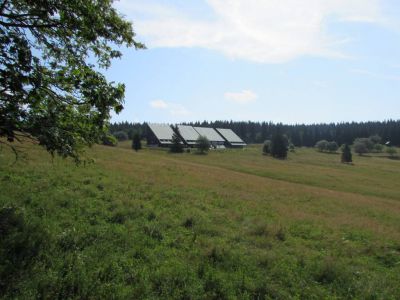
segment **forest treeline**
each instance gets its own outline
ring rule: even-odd
[[[368,137],[372,135],[379,135],[383,142],[390,141],[392,145],[400,146],[400,120],[389,120],[387,121],[353,122],[321,124],[303,124],[287,125],[279,123],[266,122],[238,121],[210,121],[182,123],[187,125],[220,128],[227,128],[231,129],[235,132],[247,143],[261,143],[268,139],[270,139],[273,133],[279,130],[288,137],[293,144],[298,147],[303,146],[312,147],[320,140],[336,141],[340,145],[346,143],[351,144],[357,138],[364,137]],[[141,134],[142,138],[146,138],[147,133],[149,129],[146,123],[138,123],[122,122],[120,123],[114,123],[110,125],[110,131],[112,134],[125,132],[128,138],[132,139],[133,135],[137,132]]]

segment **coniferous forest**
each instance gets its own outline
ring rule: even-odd
[[[188,125],[221,128],[228,128],[234,130],[246,143],[261,143],[267,139],[270,139],[273,133],[279,128],[290,140],[295,146],[300,147],[302,146],[311,147],[321,140],[335,141],[340,145],[346,143],[350,144],[357,138],[364,137],[368,137],[372,135],[379,135],[383,142],[390,141],[392,145],[400,146],[400,120],[390,120],[386,121],[351,122],[345,123],[313,124],[303,124],[287,125],[279,123],[265,122],[239,121],[218,121],[208,122],[210,121],[183,123]],[[110,125],[110,133],[125,132],[128,136],[131,140],[135,132],[139,132],[144,139],[147,134],[147,127],[146,123],[137,123],[124,122],[120,123],[114,123]]]

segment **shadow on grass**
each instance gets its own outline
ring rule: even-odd
[[[318,152],[320,153],[332,155],[339,155],[342,153],[336,152]]]
[[[391,160],[400,160],[400,156],[387,156],[384,158],[387,158]]]

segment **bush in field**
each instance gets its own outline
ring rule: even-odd
[[[137,133],[136,132],[133,136],[132,145],[132,149],[134,149],[135,151],[139,151],[138,150],[142,149],[141,140],[140,135]]]
[[[179,137],[176,133],[174,133],[172,139],[172,145],[170,147],[170,152],[173,153],[183,153],[184,149],[183,145]]]
[[[287,137],[282,134],[278,132],[274,134],[272,138],[271,149],[271,155],[275,158],[281,159],[285,159],[287,157],[288,147],[288,142]]]
[[[354,151],[360,155],[365,154],[363,153],[368,153],[369,151],[367,140],[368,141],[370,140],[366,139],[356,139],[353,145]]]
[[[382,140],[380,136],[378,135],[373,135],[369,137],[369,140],[374,144],[380,144]]]
[[[267,155],[271,154],[271,140],[266,140],[265,142],[264,140],[263,148],[262,150],[263,154]]]
[[[373,135],[369,137],[370,144],[371,143],[372,143],[372,146],[369,150],[372,152],[379,153],[383,152],[384,148],[382,144],[381,145],[382,140],[380,136],[378,135]],[[369,144],[368,144],[369,147],[371,145]]]
[[[351,150],[348,144],[344,144],[344,147],[342,144],[342,152],[341,159],[342,163],[348,163],[352,162],[352,155]]]
[[[295,152],[295,145],[293,143],[289,143],[289,147],[288,148],[290,152]]]
[[[326,150],[330,152],[335,152],[337,151],[339,147],[337,143],[334,141],[330,141],[332,142],[328,142],[327,145]]]
[[[315,148],[320,152],[326,151],[329,142],[326,140],[321,140],[316,143]]]
[[[113,135],[118,141],[124,141],[128,140],[128,134],[124,131],[116,131],[118,132],[114,132]]]
[[[379,153],[383,152],[384,148],[385,147],[381,144],[375,144],[373,147],[373,152]]]
[[[390,155],[390,157],[394,157],[397,153],[397,152],[396,148],[392,147],[387,147],[386,149],[386,153]]]
[[[199,136],[196,142],[196,146],[200,154],[206,154],[208,151],[210,147],[210,143],[206,136]]]
[[[363,144],[367,151],[367,152],[371,152],[373,150],[374,144],[371,140],[370,138],[358,138],[356,139],[355,139],[353,144]]]

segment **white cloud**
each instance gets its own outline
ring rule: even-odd
[[[150,106],[153,108],[160,109],[164,109],[168,107],[168,104],[163,100],[154,100],[150,102]]]
[[[154,100],[149,103],[151,107],[155,109],[159,109],[167,111],[172,115],[175,116],[185,116],[190,115],[190,111],[186,109],[183,105],[175,103],[169,102],[167,102],[163,100]]]
[[[119,9],[134,21],[135,29],[138,34],[142,36],[148,47],[200,47],[218,51],[231,58],[237,58],[266,63],[280,63],[305,55],[337,57],[345,56],[337,48],[341,41],[347,38],[335,39],[326,32],[326,26],[329,21],[351,22],[384,22],[380,10],[382,0],[232,0],[205,0],[210,12],[208,16],[195,16],[187,10],[169,5],[162,5],[153,0],[139,0],[134,2],[130,0],[121,0],[117,5]]]
[[[224,98],[227,100],[240,104],[245,104],[253,102],[258,98],[258,95],[253,92],[254,91],[248,90],[244,90],[240,92],[228,92],[224,93]]]

